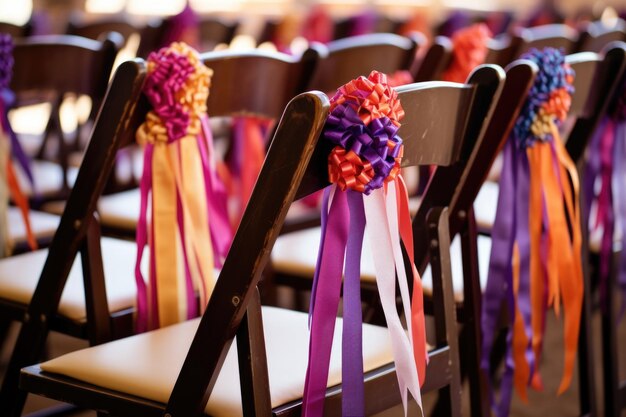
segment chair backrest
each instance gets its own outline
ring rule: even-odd
[[[358,36],[333,41],[328,44],[328,53],[320,62],[307,88],[328,92],[334,92],[338,87],[363,74],[369,74],[373,69],[390,75],[399,70],[409,70],[414,59],[419,45],[424,43],[422,38],[418,35],[411,37],[404,37],[399,35],[378,33]]]
[[[109,18],[86,22],[75,19],[70,19],[66,31],[67,35],[72,35],[79,36],[95,40],[97,40],[104,34],[110,32],[117,32],[123,37],[125,42],[127,42],[131,35],[139,33],[140,29],[124,17],[113,17]]]
[[[67,93],[82,94],[90,96],[94,101],[99,100],[104,96],[115,57],[120,47],[119,37],[112,34],[101,42],[70,35],[52,35],[32,37],[16,40],[14,51],[15,62],[11,84],[12,89],[17,95],[33,93],[39,94],[46,91],[53,92],[61,96]]]
[[[200,51],[205,52],[212,50],[217,44],[223,43],[228,44],[232,41],[239,26],[239,21],[234,20],[229,21],[213,16],[206,17],[202,17],[199,22]]]
[[[13,38],[19,38],[29,36],[32,30],[31,22],[29,22],[22,26],[13,24],[8,22],[0,22],[0,33],[5,33],[9,34]]]
[[[540,49],[547,47],[562,48],[565,54],[569,54],[574,52],[579,38],[579,35],[577,30],[565,24],[548,24],[529,28],[520,28],[516,30],[511,40],[512,56],[509,57],[509,62],[520,57],[523,53],[528,51],[533,48]]]
[[[255,290],[290,205],[295,198],[303,197],[328,185],[327,158],[331,145],[317,141],[328,112],[328,99],[321,93],[314,92],[297,96],[286,109],[270,148],[267,158],[216,285],[170,399],[166,412],[172,415],[195,415],[203,410],[224,359]],[[491,101],[500,90],[504,72],[496,66],[487,66],[477,70],[469,84],[444,83],[440,82],[407,85],[397,89],[406,115],[399,133],[405,144],[403,166],[432,163],[446,165],[453,163],[466,143],[475,141],[483,121],[491,108]],[[455,111],[442,112],[444,107]],[[258,358],[256,365],[264,358]]]
[[[300,92],[304,91],[319,61],[319,53],[314,49],[307,49],[300,58],[277,52],[257,51],[238,52],[234,51],[218,51],[202,54],[201,57],[206,65],[214,71],[208,103],[208,116],[228,116],[234,113],[258,115],[273,118],[278,118],[291,98]]]
[[[616,90],[622,75],[626,69],[626,42],[613,42],[605,47],[601,53],[583,52],[570,55],[566,59],[576,73],[574,81],[574,91],[569,116],[576,119],[574,124],[566,138],[566,147],[570,156],[576,164],[580,161],[597,125],[606,112],[609,104],[609,98],[612,92]]]
[[[621,19],[617,19],[614,24],[607,25],[602,21],[588,22],[580,32],[580,36],[576,51],[581,52],[585,51],[600,52],[605,46],[614,41],[622,41],[626,40],[626,21]]]
[[[415,82],[433,81],[439,79],[442,73],[448,66],[451,58],[452,48],[452,42],[448,37],[442,36],[437,36],[432,42],[426,51],[422,59],[414,62],[411,69],[411,73]]]

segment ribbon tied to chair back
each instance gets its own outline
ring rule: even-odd
[[[12,251],[12,244],[8,235],[8,226],[7,221],[9,198],[20,208],[27,235],[27,243],[32,250],[37,249],[37,242],[31,227],[29,213],[29,201],[22,191],[18,182],[15,169],[13,165],[13,157],[27,177],[31,185],[35,184],[30,166],[30,160],[24,152],[9,122],[8,112],[15,101],[15,95],[10,88],[10,82],[12,75],[14,61],[13,56],[13,42],[11,36],[7,34],[0,34],[0,223],[0,257],[9,255]]]
[[[618,94],[612,100],[609,110],[600,123],[590,142],[584,180],[585,217],[588,221],[590,236],[598,236],[600,241],[600,264],[599,270],[601,306],[606,309],[606,300],[609,284],[613,254],[613,247],[616,236],[620,238],[623,243],[626,236],[626,82],[623,82]],[[621,317],[626,309],[626,257],[622,249],[617,272],[617,280],[622,296]]]
[[[148,59],[148,73],[144,88],[144,92],[152,108],[147,114],[145,121],[136,132],[137,141],[144,147],[143,172],[140,185],[141,196],[140,215],[137,227],[137,257],[135,272],[138,290],[137,303],[137,331],[144,331],[178,322],[197,316],[204,310],[215,283],[213,268],[221,265],[232,240],[232,231],[227,216],[225,190],[216,173],[211,132],[209,128],[206,107],[212,73],[199,59],[197,52],[182,42],[174,44],[151,54]],[[141,264],[146,243],[149,247],[149,278],[146,282],[141,271]]]
[[[477,23],[457,31],[452,36],[452,56],[450,64],[442,75],[442,80],[447,81],[463,83],[477,66],[485,63],[488,53],[488,42],[492,35],[488,27],[485,23]]]
[[[501,384],[499,405],[493,402],[497,416],[508,416],[513,384],[523,400],[527,402],[527,386],[542,390],[539,368],[547,310],[552,306],[557,316],[564,315],[564,369],[558,392],[563,393],[570,385],[576,356],[583,291],[580,219],[578,200],[579,182],[575,165],[567,153],[560,137],[559,127],[567,115],[571,102],[572,85],[574,74],[561,51],[553,48],[546,48],[540,51],[535,49],[521,56],[537,63],[540,71],[505,146],[496,217],[492,232],[492,246],[487,285],[483,303],[482,327],[483,337],[482,367],[487,375],[489,371],[489,356],[495,333],[498,329],[502,304],[506,305],[509,329],[504,373]]]
[[[403,141],[397,134],[404,112],[396,92],[388,85],[386,75],[375,71],[366,78],[361,77],[342,86],[331,99],[331,110],[322,137],[335,145],[328,158],[329,179],[333,184],[324,190],[322,209],[322,232],[311,298],[309,359],[303,399],[303,417],[322,416],[333,334],[343,280],[342,391],[342,411],[345,416],[364,415],[364,394],[362,344],[362,320],[360,288],[360,271],[361,253],[366,223],[376,274],[377,286],[389,331],[400,391],[405,410],[409,392],[421,407],[420,386],[424,381],[427,358],[421,281],[413,262],[413,240],[406,188],[400,172]],[[405,332],[396,309],[396,275],[409,332]],[[405,246],[412,268],[409,272],[405,270],[400,243],[401,238]],[[412,305],[409,293],[407,275],[413,280]]]

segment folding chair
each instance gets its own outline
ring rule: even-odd
[[[617,19],[613,25],[608,25],[601,21],[596,21],[587,23],[580,32],[580,36],[576,50],[578,52],[588,51],[595,52],[600,52],[605,46],[614,41],[622,41],[626,40],[626,22],[621,19]]]
[[[570,115],[575,121],[569,133],[565,135],[567,151],[574,162],[579,164],[593,132],[599,121],[606,111],[608,104],[607,99],[615,89],[626,66],[625,44],[617,44],[607,47],[603,55],[588,52],[569,55],[566,60],[576,72]],[[583,264],[584,274],[584,285],[587,290],[584,297],[579,344],[579,375],[580,409],[581,415],[597,415],[597,407],[595,391],[593,361],[593,338],[591,332],[591,284],[586,260]],[[485,234],[490,230],[495,214],[493,203],[497,197],[497,184],[487,182],[480,190],[474,203],[474,209],[478,229]],[[478,265],[472,266],[476,272],[480,269],[479,276],[483,278],[483,288],[485,282],[491,245],[490,238],[479,237],[478,254],[479,260]],[[461,301],[468,298],[467,280],[465,287],[460,282],[455,288],[457,292],[456,299]],[[588,259],[588,243],[586,233],[583,233],[583,260]],[[453,265],[453,270],[460,270],[468,265]],[[586,220],[582,219],[582,228],[586,230]]]
[[[200,49],[203,52],[207,52],[213,50],[217,44],[230,44],[230,43],[234,37],[239,26],[239,21],[228,21],[215,16],[208,16],[200,18],[199,27]]]
[[[255,116],[277,120],[288,101],[298,93],[304,90],[319,60],[319,55],[316,49],[308,49],[299,59],[278,52],[256,51],[241,52],[229,51],[212,52],[201,55],[205,64],[214,70],[213,82],[207,105],[209,117]],[[139,210],[140,194],[138,188],[102,196],[98,204],[98,210],[104,234],[134,239]]]
[[[299,312],[260,306],[256,288],[291,202],[327,185],[326,162],[330,146],[316,142],[327,116],[329,103],[323,94],[314,92],[297,96],[285,110],[253,194],[204,315],[200,321],[188,322],[81,351],[24,370],[21,381],[23,389],[115,415],[215,415],[299,415],[308,347],[306,343],[307,315]],[[473,84],[432,83],[403,86],[398,91],[407,115],[400,132],[405,144],[405,164],[452,162],[461,150],[469,117],[484,106],[503,80],[503,72],[493,66],[477,70]],[[436,315],[436,344],[431,353],[423,390],[445,389],[450,397],[451,415],[459,415],[460,391],[457,356],[456,329],[449,272],[447,209],[438,207],[432,209],[427,221],[428,238],[439,310]],[[373,414],[400,402],[384,328],[364,324],[366,414]],[[326,402],[326,415],[339,415],[341,391],[338,363],[333,360]],[[458,109],[450,114],[439,111],[442,107]],[[230,349],[237,334],[237,351]],[[439,140],[425,140],[431,134]],[[120,361],[125,357],[131,359],[128,363]]]
[[[419,46],[425,43],[423,37],[417,34],[411,38],[393,34],[376,33],[351,37],[329,42],[327,55],[322,58],[308,85],[308,89],[314,89],[326,92],[334,92],[337,88],[362,74],[369,74],[373,69],[392,76],[398,70],[409,70],[412,64]]]
[[[119,49],[119,37],[112,34],[101,42],[68,35],[55,35],[31,37],[17,40],[14,49],[14,65],[11,89],[17,94],[18,106],[34,102],[50,99],[52,105],[50,116],[38,157],[44,158],[47,142],[54,137],[58,150],[52,158],[56,163],[41,161],[33,166],[36,190],[32,190],[27,181],[23,181],[23,189],[39,197],[36,201],[40,203],[49,197],[66,195],[70,187],[70,181],[68,177],[69,157],[68,141],[62,129],[59,111],[61,102],[68,95],[89,95],[94,106],[98,106],[105,93],[113,63]]]
[[[133,267],[135,249],[132,243],[104,239],[100,241],[98,225],[93,216],[98,197],[104,187],[115,160],[115,154],[107,152],[110,142],[118,144],[130,141],[134,135],[124,127],[129,126],[140,96],[145,72],[142,66],[129,62],[114,80],[95,125],[83,168],[79,173],[49,250],[41,250],[0,261],[0,284],[1,288],[0,309],[3,323],[13,320],[23,323],[5,374],[0,395],[0,408],[5,414],[20,415],[25,397],[17,389],[20,368],[41,358],[48,332],[52,329],[87,339],[95,343],[130,334],[133,328],[132,315],[136,289],[133,276],[116,273],[115,269],[123,265],[122,270]],[[117,254],[116,259],[103,265],[100,253],[101,248],[105,253],[110,250]],[[81,251],[81,264],[73,266],[78,251]],[[105,285],[103,269],[108,271],[108,281]]]

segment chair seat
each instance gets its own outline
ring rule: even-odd
[[[464,297],[464,289],[463,268],[461,246],[461,241],[458,235],[451,242],[450,250],[452,278],[455,301],[459,303],[463,301]],[[477,242],[479,274],[481,291],[484,292],[486,285],[488,275],[489,263],[491,251],[491,238],[483,235],[478,235]],[[432,295],[432,277],[429,265],[422,275],[422,282],[423,290],[425,295]]]
[[[294,276],[312,280],[317,260],[318,251],[321,228],[316,227],[279,236],[272,251],[271,257],[273,270],[278,273],[290,276]],[[463,272],[460,240],[457,235],[451,243],[451,253],[452,275],[455,300],[459,302],[463,300]],[[481,289],[485,287],[491,249],[491,241],[490,237],[479,235],[478,242],[479,268],[481,283]],[[361,281],[365,283],[375,283],[375,270],[367,237],[364,240],[361,262]],[[421,278],[425,296],[432,296],[432,277],[428,266]]]
[[[136,251],[135,243],[117,239],[103,238],[101,242],[103,255],[108,304],[111,312],[119,311],[134,306],[136,295],[136,286],[133,272],[135,263]],[[28,304],[36,287],[48,253],[48,249],[44,249],[22,254],[0,260],[0,294],[3,299],[23,304]],[[69,274],[68,281],[64,289],[59,307],[59,314],[78,322],[86,321],[85,299],[81,261],[78,255]]]
[[[44,212],[31,210],[29,213],[31,225],[35,238],[38,240],[51,238],[55,233],[61,217]],[[20,210],[16,207],[11,206],[8,211],[8,227],[9,237],[14,245],[20,245],[26,243],[26,230]]]
[[[134,189],[112,194],[101,196],[98,205],[98,212],[100,216],[100,221],[103,226],[134,233],[139,215],[140,201],[140,192],[138,188]],[[286,221],[296,220],[312,212],[319,213],[319,209],[310,207],[300,202],[296,201],[290,208]]]
[[[73,352],[41,364],[41,370],[66,376],[105,388],[163,403],[167,402],[198,325],[199,319],[190,321],[94,347]],[[263,307],[262,313],[263,317],[272,408],[302,398],[307,364],[309,335],[307,314],[273,307]],[[236,343],[232,343],[205,410],[207,414],[216,417],[242,415]],[[363,328],[364,368],[366,372],[388,364],[393,360],[389,336],[386,328],[365,324]],[[341,336],[342,320],[337,318],[328,382],[328,387],[341,383]]]
[[[39,160],[32,160],[31,167],[34,179],[34,189],[31,185],[26,176],[20,169],[15,170],[22,191],[29,197],[45,197],[54,195],[61,190],[63,183],[63,172],[61,166],[54,162]],[[70,167],[68,170],[68,181],[70,186],[74,185],[78,171],[77,167]]]
[[[490,231],[494,223],[497,209],[497,204],[499,191],[499,187],[498,183],[490,181],[485,181],[476,197],[473,207],[477,226],[479,231],[484,232]]]

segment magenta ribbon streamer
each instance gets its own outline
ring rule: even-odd
[[[626,307],[626,258],[625,254],[626,248],[626,212],[626,120],[616,122],[615,128],[614,147],[613,157],[614,155],[614,168],[613,185],[615,196],[614,202],[616,215],[620,220],[620,224],[622,247],[617,279],[621,294],[621,300],[620,317],[623,317]]]
[[[324,401],[328,377],[330,358],[341,287],[345,250],[348,240],[349,216],[346,192],[335,192],[331,203],[327,227],[325,231],[324,244],[321,248],[317,258],[322,257],[321,263],[322,267],[320,274],[324,278],[317,280],[316,296],[311,321],[309,356],[303,399],[303,417],[319,417],[323,416]]]
[[[223,183],[217,175],[215,169],[211,169],[211,163],[215,154],[212,133],[208,124],[208,117],[205,115],[200,118],[202,133],[205,140],[198,140],[198,145],[201,158],[204,176],[205,189],[207,197],[207,206],[209,214],[210,232],[213,247],[215,254],[215,266],[219,268],[223,265],[223,261],[227,255],[233,236],[233,232],[229,222],[227,205],[228,199],[226,189]]]
[[[350,217],[350,222],[346,253],[346,259],[343,295],[343,308],[342,363],[342,406],[343,416],[348,417],[365,416],[364,404],[364,394],[362,340],[362,311],[360,291],[361,282],[360,277],[360,265],[364,232],[366,222],[364,209],[363,194],[348,189],[347,195]]]
[[[319,282],[320,268],[322,260],[322,254],[325,243],[326,232],[328,220],[328,212],[331,190],[335,189],[335,187],[326,187],[323,191],[323,197],[321,215],[321,234],[318,257],[314,274],[310,299],[309,316],[309,328],[311,325],[311,320],[315,306],[317,283]]]
[[[137,311],[136,330],[140,333],[148,330],[148,308],[147,304],[148,300],[147,288],[141,270],[141,263],[145,246],[148,242],[147,223],[148,196],[152,186],[152,171],[151,164],[154,145],[148,143],[144,151],[143,174],[140,183],[140,213],[136,231],[136,235],[137,251],[135,267],[135,276],[137,287]],[[151,283],[152,292],[156,290],[152,281]],[[154,262],[153,257],[151,257],[151,262]],[[149,269],[154,272],[154,267]],[[154,310],[157,315],[159,310]],[[153,280],[151,275],[151,281]]]
[[[612,187],[613,162],[614,128],[615,124],[612,119],[608,119],[606,127],[602,135],[600,146],[600,155],[601,167],[600,172],[601,188],[598,200],[598,223],[603,224],[603,232],[600,253],[600,274],[601,278],[600,289],[600,294],[601,304],[605,309],[606,303],[607,291],[612,290],[608,288],[608,277],[611,272],[611,268],[613,249],[613,243],[614,221]]]
[[[488,277],[483,302],[481,323],[483,342],[481,365],[485,375],[489,379],[490,371],[490,355],[496,331],[499,327],[499,321],[503,304],[508,308],[509,324],[506,347],[505,368],[501,383],[502,387],[499,406],[495,401],[492,390],[490,393],[491,403],[497,416],[508,416],[512,391],[512,377],[514,364],[511,350],[512,332],[512,321],[515,316],[515,302],[513,293],[512,268],[513,245],[515,240],[515,232],[516,206],[514,202],[516,194],[516,152],[514,140],[508,140],[504,148],[503,155],[503,168],[500,180],[496,216],[492,232],[492,244]]]

